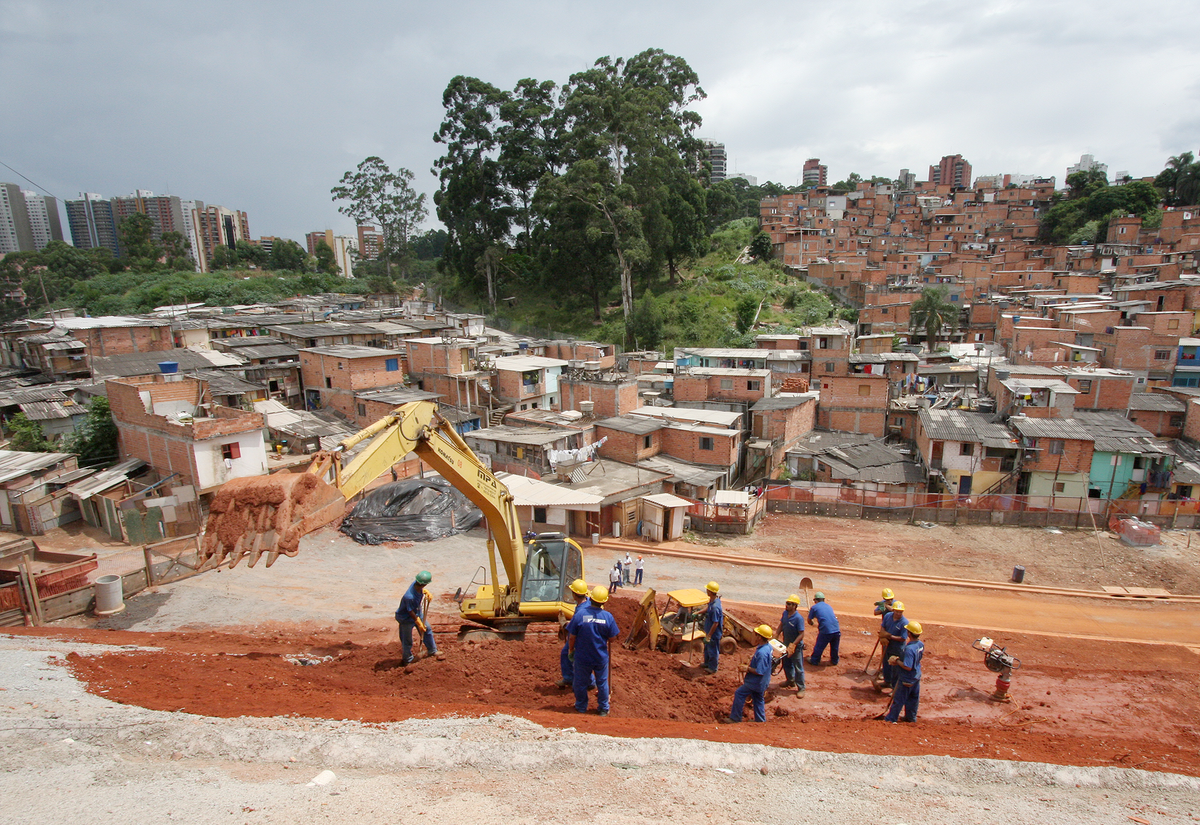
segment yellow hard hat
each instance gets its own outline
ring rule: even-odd
[[[922,633],[922,627],[918,621],[911,621],[905,626],[910,635],[920,636]]]
[[[586,595],[588,591],[586,583],[581,579],[576,579],[570,583],[569,588],[572,592],[578,595]]]
[[[711,593],[719,593],[719,584],[715,581],[710,581],[706,586],[706,590]]]
[[[785,604],[795,604],[799,605],[800,599],[798,595],[792,594],[786,599]]]
[[[773,638],[773,631],[767,624],[762,624],[755,628],[755,632],[766,640],[769,640]]]
[[[905,608],[903,602],[897,600],[892,603],[892,611],[898,611],[903,612]]]
[[[889,588],[884,588],[882,591],[882,599],[893,599],[894,595],[893,591]]]
[[[590,596],[591,600],[599,604],[605,603],[609,598],[609,593],[608,589],[602,586],[596,586],[591,592]]]

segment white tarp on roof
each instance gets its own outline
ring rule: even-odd
[[[718,505],[749,505],[750,501],[750,494],[744,491],[736,490],[719,490],[714,493],[713,498],[713,502]]]
[[[514,497],[514,504],[520,506],[561,507],[598,513],[603,497],[560,485],[551,484],[527,477],[501,472],[496,475],[508,488]]]
[[[691,506],[692,502],[688,500],[666,493],[662,493],[642,497],[644,500],[665,507],[687,507]]]

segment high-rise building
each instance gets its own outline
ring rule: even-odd
[[[63,241],[63,235],[57,199],[53,196],[41,195],[31,190],[20,190],[24,198],[32,234],[34,250],[44,249],[51,241]]]
[[[897,180],[898,189],[903,190],[911,190],[915,188],[916,180],[916,174],[911,172],[906,167],[900,170]]]
[[[111,201],[95,193],[81,193],[79,199],[66,201],[67,220],[74,246],[81,249],[108,248],[116,258],[120,256],[118,224]]]
[[[358,225],[357,230],[359,255],[364,260],[375,260],[379,258],[382,252],[384,239],[382,233],[373,226],[369,225]]]
[[[153,238],[160,241],[164,232],[177,232],[186,236],[187,230],[184,219],[181,199],[177,196],[169,195],[157,196],[150,190],[137,190],[134,194],[124,197],[112,198],[115,216],[119,227],[121,221],[134,214],[139,213],[147,215],[153,222]]]
[[[929,181],[934,184],[948,184],[955,188],[969,188],[971,184],[971,165],[960,154],[944,156],[938,165],[929,167]]]
[[[335,261],[343,278],[353,278],[353,265],[351,251],[357,247],[353,238],[342,236],[335,236],[332,230],[309,232],[305,237],[308,251],[310,255],[315,255],[317,245],[323,241],[331,248],[334,253]]]
[[[703,144],[707,155],[707,159],[711,165],[710,182],[714,183],[727,179],[727,157],[725,145],[716,141],[703,139]]]
[[[1090,154],[1083,154],[1078,163],[1067,168],[1067,176],[1080,172],[1090,172],[1095,171],[1107,175],[1107,164],[1096,162],[1094,156]]]
[[[0,254],[34,250],[34,240],[25,199],[19,186],[11,183],[0,183]]]
[[[183,226],[182,231],[186,237],[189,245],[189,254],[195,263],[197,271],[206,271],[206,267],[202,265],[203,255],[202,246],[199,242],[196,221],[194,217],[195,211],[204,209],[204,202],[196,200],[180,200],[180,210]]]
[[[820,158],[810,158],[803,164],[802,183],[806,186],[827,186],[827,166],[820,163]]]
[[[197,242],[196,247],[200,257],[201,271],[208,271],[208,264],[217,246],[225,246],[232,250],[236,248],[236,242],[240,240],[251,241],[247,216],[244,211],[234,211],[218,205],[205,206],[197,202],[198,206],[192,212],[192,220]]]

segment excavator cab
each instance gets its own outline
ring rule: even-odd
[[[579,546],[561,532],[540,533],[526,544],[526,559],[525,572],[520,595],[520,614],[532,616],[552,616],[562,612],[572,616],[574,609],[574,600],[569,591],[569,586],[572,581],[583,576],[582,552]]]

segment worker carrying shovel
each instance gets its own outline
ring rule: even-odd
[[[413,644],[413,632],[414,628],[420,632],[427,656],[435,656],[440,662],[445,656],[438,652],[433,633],[427,623],[427,610],[431,596],[424,590],[433,578],[429,572],[423,570],[417,574],[414,581],[404,594],[395,613],[395,618],[399,626],[399,634],[402,647],[402,661],[405,666],[409,665],[414,661]]]
[[[785,608],[775,634],[787,648],[782,661],[782,666],[785,677],[784,688],[796,687],[798,696],[803,697],[805,693],[805,681],[803,647],[804,627],[804,616],[799,611],[800,597],[794,593],[785,600]]]

